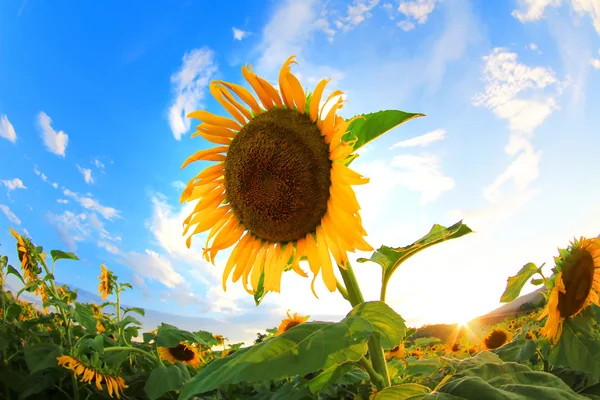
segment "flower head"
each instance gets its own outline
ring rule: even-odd
[[[200,357],[196,348],[185,343],[181,342],[180,344],[174,347],[158,347],[158,351],[161,358],[165,360],[169,361],[173,363],[180,362],[184,364],[190,365],[194,367],[198,367],[201,361]]]
[[[365,184],[369,181],[345,166],[353,155],[353,143],[344,141],[349,122],[336,114],[343,105],[340,91],[334,91],[322,106],[321,99],[328,80],[322,80],[308,97],[290,68],[295,59],[291,56],[284,64],[279,75],[279,90],[244,66],[242,73],[256,93],[262,106],[248,90],[236,84],[220,81],[210,82],[210,92],[234,119],[227,118],[204,111],[193,111],[189,116],[203,121],[192,136],[200,136],[217,146],[198,151],[185,161],[182,168],[195,161],[217,161],[215,165],[206,168],[189,181],[181,196],[181,202],[197,201],[194,211],[184,220],[184,235],[192,229],[187,241],[188,248],[193,235],[209,231],[203,256],[212,262],[219,251],[235,245],[223,273],[223,290],[232,272],[233,283],[242,278],[243,287],[251,294],[256,293],[262,276],[265,291],[280,291],[281,274],[290,269],[304,277],[308,276],[299,266],[300,259],[306,256],[313,276],[311,287],[316,297],[314,282],[320,272],[328,291],[336,291],[336,284],[331,255],[340,267],[346,268],[348,252],[373,250],[364,239],[365,233],[359,213],[359,205],[351,185]],[[333,105],[326,113],[324,105],[331,101]],[[234,94],[245,104],[238,101]]]
[[[102,372],[70,356],[63,355],[58,357],[57,358],[59,366],[72,371],[76,377],[79,377],[80,381],[90,384],[95,380],[95,386],[99,391],[103,391],[102,382],[106,385],[109,396],[113,399],[113,392],[117,399],[121,399],[121,394],[125,388],[128,388],[122,377]]]
[[[98,293],[100,294],[104,301],[108,295],[113,293],[115,285],[115,279],[112,271],[108,270],[103,263],[101,266],[102,271],[99,277]]]
[[[283,319],[278,328],[276,335],[279,335],[300,324],[304,323],[308,320],[309,316],[301,316],[297,313],[295,313],[291,317],[289,309],[287,312],[287,318]]]
[[[30,240],[31,239],[24,238],[11,228],[9,229],[12,235],[17,241],[18,258],[21,262],[21,268],[23,271],[23,277],[26,283],[36,280],[41,272],[41,268],[38,263],[37,256],[34,251],[34,246]]]
[[[579,240],[574,240],[567,250],[560,251],[560,257],[555,257],[556,263],[556,274],[553,288],[549,295],[548,302],[545,309],[537,319],[540,320],[547,316],[547,322],[540,332],[556,344],[561,335],[564,321],[579,314],[592,303],[600,306],[600,238],[587,239],[583,237]]]
[[[501,347],[507,343],[512,339],[512,334],[504,329],[494,329],[483,339],[482,344],[487,349],[495,349]]]

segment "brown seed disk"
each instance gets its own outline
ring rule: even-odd
[[[274,242],[286,242],[298,240],[315,231],[326,212],[331,183],[330,172],[332,163],[329,157],[329,149],[317,126],[307,116],[290,109],[275,109],[257,116],[242,128],[232,141],[225,162],[225,183],[227,199],[235,215],[251,233],[260,238]]]
[[[563,273],[562,277],[566,293],[559,292],[559,298],[558,307],[561,317],[566,318],[570,317],[580,311],[584,305],[588,295],[592,288],[595,269],[594,262],[592,255],[586,250],[577,249],[569,256],[573,259],[563,269]]]

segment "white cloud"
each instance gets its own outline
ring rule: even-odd
[[[145,278],[156,280],[162,283],[169,288],[173,288],[178,284],[184,282],[183,277],[174,270],[170,263],[157,253],[153,251],[146,249],[144,253],[130,252],[124,254],[117,260],[121,263]]]
[[[183,190],[186,186],[186,184],[182,181],[179,180],[177,181],[172,182],[172,186],[176,189],[179,190]]]
[[[545,10],[549,7],[558,7],[565,3],[561,0],[518,0],[519,5],[519,9],[513,10],[512,15],[523,23],[528,22],[538,21],[545,18]],[[576,14],[580,17],[587,15],[591,18],[593,25],[597,32],[600,33],[600,2],[597,0],[567,0],[566,3],[570,5],[575,14]]]
[[[103,170],[105,167],[105,165],[98,159],[94,159],[92,162],[97,168]]]
[[[436,0],[413,0],[411,1],[400,1],[398,11],[408,19],[399,22],[398,25],[406,32],[415,28],[415,23],[422,24],[426,23],[430,14],[435,10]]]
[[[1,115],[0,118],[0,137],[10,141],[15,144],[17,138],[15,130],[13,126],[8,119],[6,115]]]
[[[98,201],[90,197],[86,197],[82,196],[75,192],[73,192],[65,188],[63,192],[65,196],[72,198],[76,201],[82,206],[87,209],[92,210],[97,212],[107,219],[112,220],[112,218],[120,218],[119,211],[111,207],[102,206]]]
[[[600,69],[600,56],[598,59],[594,58],[593,57],[590,61],[590,64],[596,69]],[[598,54],[600,55],[600,50],[598,50]]]
[[[97,246],[105,249],[112,254],[119,254],[120,252],[119,248],[115,245],[112,243],[104,241],[98,241]]]
[[[379,4],[379,0],[358,0],[352,5],[348,5],[347,10],[346,16],[341,18],[336,21],[336,25],[339,29],[343,29],[344,31],[348,31],[354,28],[364,21],[366,18],[370,18],[372,16],[370,11]]]
[[[11,180],[0,180],[1,183],[8,188],[9,191],[17,189],[26,189],[26,185],[25,187],[23,183],[19,178],[15,178]]]
[[[438,141],[443,140],[447,132],[443,129],[437,129],[420,136],[419,136],[406,140],[398,142],[389,147],[390,150],[398,147],[402,148],[409,147],[425,147],[429,145],[434,142]]]
[[[66,199],[57,199],[57,202],[63,204],[67,204],[68,202],[68,200]]]
[[[0,209],[5,215],[11,223],[18,225],[22,224],[21,223],[20,219],[11,211],[9,207],[3,204],[0,204]]]
[[[538,49],[538,48],[537,44],[533,43],[532,42],[529,46],[530,49],[534,51]]]
[[[518,0],[519,5],[520,9],[513,10],[512,15],[516,18],[523,23],[525,22],[536,21],[540,20],[544,18],[544,12],[547,7],[557,7],[561,5],[561,0]]]
[[[406,20],[404,20],[397,23],[398,28],[399,27],[406,32],[407,32],[416,28],[415,24],[413,22]]]
[[[249,32],[233,27],[232,29],[233,33],[233,36],[235,40],[241,41],[241,40],[249,35]]]
[[[94,182],[94,180],[92,176],[92,172],[91,169],[85,168],[83,168],[78,165],[77,166],[77,167],[80,173],[82,173],[83,176],[86,183],[90,184]]]
[[[144,295],[148,296],[150,292],[147,286],[143,277],[136,273],[132,273],[131,276],[132,284],[135,290],[141,290]]]
[[[168,117],[172,132],[176,140],[180,140],[182,136],[190,129],[190,120],[185,116],[189,113],[200,107],[200,103],[204,98],[204,93],[208,86],[212,75],[216,72],[217,68],[214,62],[214,54],[209,48],[202,48],[193,50],[184,54],[182,65],[178,72],[171,76],[172,87],[175,94],[172,105],[169,109]]]
[[[425,205],[435,200],[443,193],[453,188],[455,184],[453,179],[443,174],[438,157],[432,154],[424,154],[420,155],[400,155],[393,158],[391,165],[405,171],[398,172],[396,178],[400,184],[409,190],[421,193],[421,204]]]
[[[65,157],[66,153],[65,153],[68,142],[68,135],[62,131],[56,132],[52,127],[52,121],[50,117],[44,112],[40,112],[37,117],[38,126],[42,131],[44,143],[49,151],[60,156]]]
[[[60,239],[69,251],[74,251],[78,248],[76,243],[86,240],[90,234],[90,230],[85,222],[86,216],[82,214],[77,215],[70,211],[64,211],[63,214],[59,215],[48,212],[48,221],[53,225],[57,232]]]

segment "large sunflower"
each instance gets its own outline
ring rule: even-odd
[[[585,238],[581,237],[580,240],[574,240],[567,250],[560,251],[560,257],[555,257],[556,263],[556,275],[553,288],[549,296],[547,305],[543,312],[538,318],[538,320],[548,316],[545,326],[541,329],[541,333],[549,339],[556,343],[560,337],[565,319],[574,317],[580,313],[587,307],[592,304],[600,305],[600,238]]]
[[[196,348],[187,344],[183,342],[178,345],[172,348],[168,347],[158,347],[158,352],[161,358],[165,360],[169,361],[173,363],[179,362],[190,365],[194,367],[198,367],[200,365],[201,359]]]
[[[251,68],[242,67],[242,73],[262,103],[262,108],[250,92],[241,86],[223,81],[211,81],[210,92],[234,119],[227,118],[204,111],[194,111],[187,116],[203,121],[192,136],[200,136],[219,146],[196,152],[184,162],[182,168],[195,161],[216,161],[218,163],[203,170],[188,183],[181,196],[181,202],[198,201],[193,211],[184,222],[184,235],[196,224],[187,241],[188,248],[193,235],[210,230],[204,251],[205,258],[213,262],[216,253],[237,243],[228,260],[223,275],[223,290],[232,271],[234,283],[241,278],[245,289],[252,294],[257,291],[260,278],[264,272],[264,290],[279,292],[282,272],[290,267],[301,276],[307,276],[297,262],[306,255],[314,277],[311,286],[316,297],[313,284],[320,270],[328,291],[334,292],[337,286],[330,255],[343,269],[347,262],[347,252],[356,250],[369,251],[373,249],[364,239],[365,233],[359,213],[359,205],[351,185],[365,184],[369,181],[348,168],[346,164],[353,152],[353,143],[343,142],[349,123],[335,113],[343,106],[342,91],[334,91],[321,106],[321,98],[328,80],[319,81],[313,93],[306,95],[299,81],[291,72],[290,65],[295,62],[293,55],[284,63],[279,75],[279,91],[269,83],[252,72]],[[338,97],[329,111],[325,112],[325,104]],[[246,104],[238,102],[232,92]],[[248,290],[248,278],[251,282],[252,290]]]
[[[58,365],[70,370],[73,371],[74,375],[80,377],[80,381],[90,384],[95,380],[95,386],[100,391],[104,390],[101,384],[103,380],[106,385],[109,396],[112,398],[114,393],[117,398],[120,399],[121,395],[120,391],[123,392],[125,388],[128,388],[122,377],[109,374],[100,371],[70,356],[65,355],[57,357]]]

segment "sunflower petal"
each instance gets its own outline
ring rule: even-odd
[[[249,106],[255,114],[261,114],[263,111],[254,97],[248,90],[241,86],[236,84],[222,81],[215,81],[220,84],[226,87],[233,91],[237,96]]]
[[[194,118],[202,121],[207,123],[211,125],[219,126],[231,129],[238,130],[242,127],[240,124],[228,118],[216,115],[204,110],[198,110],[192,112],[187,115],[188,118]]]
[[[311,121],[316,122],[317,118],[318,118],[319,104],[325,87],[331,79],[322,79],[317,85],[311,97],[310,108],[310,117]]]
[[[186,159],[182,165],[180,169],[184,168],[191,163],[196,161],[203,160],[211,160],[210,156],[218,155],[216,154],[219,153],[228,152],[228,146],[219,146],[221,147],[216,147],[208,149],[201,150],[195,153],[191,156]],[[218,161],[225,160],[225,156],[221,156],[224,158],[218,160]]]

